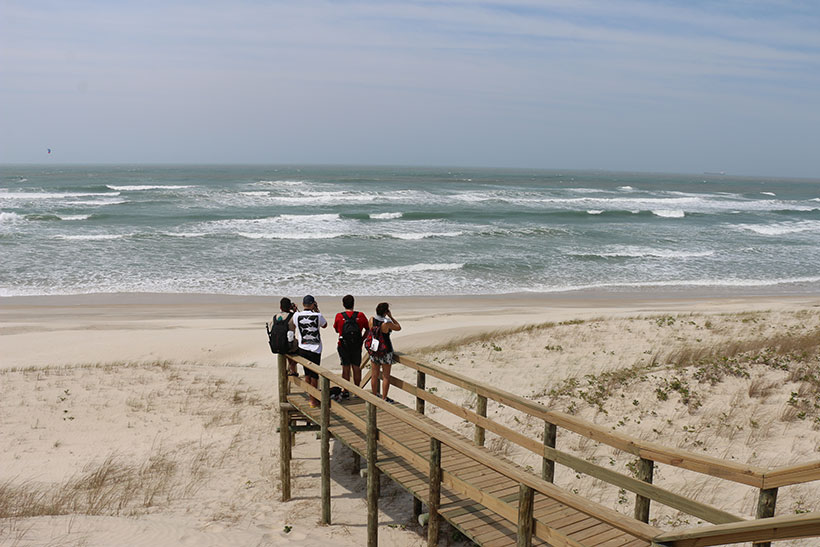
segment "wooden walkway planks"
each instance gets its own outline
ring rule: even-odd
[[[400,419],[378,409],[377,419],[381,442],[384,437],[417,455],[415,465],[380,442],[378,448],[377,467],[386,475],[423,502],[427,502],[429,489],[427,469],[417,467],[420,458],[427,462],[430,443],[429,436],[405,424]],[[536,492],[534,516],[536,521],[553,529],[580,545],[635,546],[649,546],[648,542],[618,529],[574,508],[567,506]],[[468,537],[480,545],[515,545],[517,538],[517,523],[506,519],[488,508],[442,484],[440,515]],[[517,511],[519,486],[515,481],[443,444],[441,458],[442,469],[485,494],[491,494]],[[343,402],[331,402],[329,433],[361,456],[366,453],[366,404],[360,399],[354,398]],[[320,410],[310,408],[306,393],[295,390],[288,396],[288,402],[317,425],[321,421]],[[397,406],[448,435],[458,434],[402,405]],[[533,545],[548,545],[542,540],[533,536]],[[360,420],[351,419],[343,414],[341,410],[349,411]]]

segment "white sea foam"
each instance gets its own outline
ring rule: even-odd
[[[60,220],[69,221],[73,221],[86,220],[90,218],[91,214],[80,214],[76,215],[56,215]]]
[[[735,228],[753,232],[761,235],[772,236],[777,236],[795,233],[820,231],[820,221],[810,221],[794,221],[770,224],[737,224]]]
[[[268,196],[270,195],[269,191],[243,191],[239,194],[250,196]]]
[[[399,212],[387,212],[385,213],[378,213],[370,214],[368,218],[375,219],[395,219],[402,218],[403,213]]]
[[[386,236],[398,239],[407,240],[418,240],[442,237],[458,237],[465,233],[461,231],[455,231],[451,232],[431,232],[409,233],[385,233]]]
[[[771,196],[776,196],[776,194],[772,192],[767,192],[763,191],[759,194]]]
[[[13,212],[0,212],[0,224],[15,224],[24,221],[25,217]]]
[[[684,251],[636,247],[624,246],[626,247],[614,248],[608,252],[594,253],[596,256],[616,258],[655,258],[678,259],[706,257],[714,255],[714,251],[709,250],[703,251]]]
[[[449,271],[462,269],[465,263],[450,263],[438,264],[420,263],[411,265],[392,267],[355,270],[350,270],[350,273],[360,275],[374,275],[411,273],[427,271]]]
[[[174,237],[189,238],[203,237],[209,234],[199,232],[162,232],[162,235]]]
[[[49,192],[14,192],[0,191],[0,199],[17,200],[35,200],[58,199],[68,199],[82,197],[115,197],[120,195],[120,192],[107,192],[103,193],[89,192],[67,192],[63,193]]]
[[[254,184],[258,185],[275,186],[281,185],[284,186],[296,186],[305,184],[306,181],[294,180],[261,180]]]
[[[128,201],[124,199],[105,199],[103,200],[82,200],[66,202],[67,204],[72,205],[99,206],[110,205],[115,205],[122,204]]]
[[[333,239],[347,235],[344,233],[320,232],[309,232],[277,233],[263,233],[241,232],[237,232],[236,235],[250,239],[297,240],[326,239]]]
[[[55,239],[62,240],[93,241],[114,240],[126,238],[131,234],[99,234],[77,235],[58,234],[52,237]]]
[[[586,214],[595,215],[599,215],[603,213],[605,211],[598,209],[599,210],[592,209],[585,211],[588,213]]]
[[[120,191],[135,191],[158,190],[173,190],[193,188],[193,185],[105,185],[110,189]]]
[[[631,191],[635,189],[631,186],[625,185],[627,186],[621,186],[617,188],[620,190],[627,191]]]
[[[685,212],[682,210],[653,210],[652,213],[657,216],[667,218],[682,218],[685,216]]]

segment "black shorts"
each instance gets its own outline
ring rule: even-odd
[[[342,345],[337,346],[340,361],[342,366],[353,366],[360,367],[362,359],[362,351],[360,346],[351,350]]]
[[[319,366],[321,358],[321,354],[300,348],[298,349],[298,355]],[[305,377],[310,378],[314,378],[318,379],[318,374],[303,365]]]

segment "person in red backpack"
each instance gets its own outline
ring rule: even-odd
[[[387,396],[390,383],[390,372],[394,361],[393,354],[393,346],[390,337],[391,332],[401,330],[401,325],[392,315],[388,303],[384,302],[378,304],[376,308],[376,314],[370,319],[369,328],[378,327],[381,331],[385,344],[385,348],[386,352],[379,356],[371,352],[372,374],[372,381],[371,385],[372,391],[375,395],[379,396],[379,386],[378,381],[381,368],[382,376],[382,388],[381,398],[390,403],[395,402]]]
[[[361,382],[361,357],[363,338],[363,334],[368,328],[368,320],[364,313],[354,310],[355,302],[353,295],[345,295],[342,300],[345,311],[337,314],[334,321],[334,329],[339,334],[337,347],[342,369],[342,377],[346,380],[350,380],[352,368],[353,381],[358,387]],[[351,396],[349,390],[343,389],[341,399],[347,399]]]

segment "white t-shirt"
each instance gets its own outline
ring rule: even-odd
[[[293,319],[299,339],[299,347],[305,350],[321,354],[322,350],[322,346],[319,328],[324,328],[327,324],[326,320],[320,312],[316,312],[305,310],[294,314]]]

